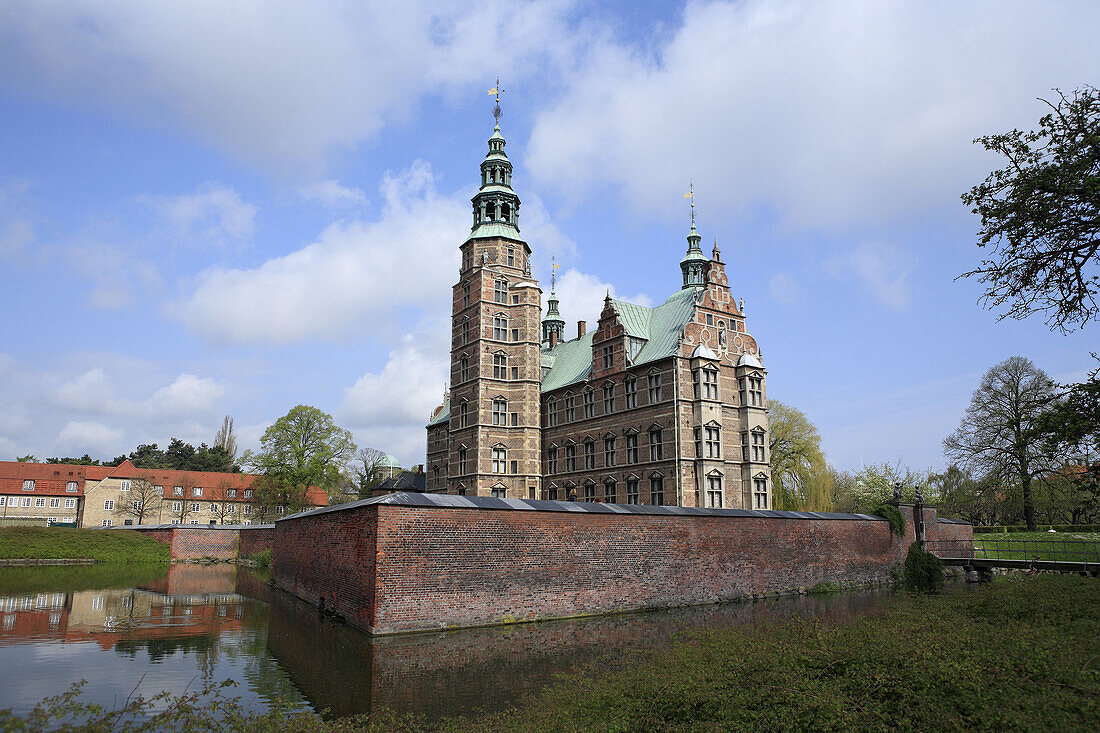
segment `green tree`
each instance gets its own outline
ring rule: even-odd
[[[29,454],[15,458],[16,462],[23,463],[34,463],[38,462],[33,454]]]
[[[236,434],[234,428],[234,421],[231,416],[225,415],[222,425],[215,437],[213,447],[221,449],[228,456],[230,464],[236,460],[238,449],[238,443]]]
[[[940,516],[961,518],[973,524],[994,524],[999,519],[1004,519],[1008,509],[999,493],[999,481],[976,477],[970,472],[953,464],[944,472],[930,476],[930,483],[936,493]]]
[[[1100,369],[1092,371],[1087,381],[1063,387],[1064,392],[1038,419],[1035,428],[1045,442],[1047,453],[1061,458],[1063,465],[1059,470],[1045,477],[1044,482],[1050,501],[1063,518],[1072,523],[1090,523],[1100,508],[1100,415]]]
[[[847,512],[866,512],[881,504],[888,502],[893,498],[895,484],[902,484],[903,498],[908,501],[914,501],[916,488],[921,487],[925,488],[925,502],[935,502],[938,497],[931,492],[929,482],[930,475],[928,471],[917,470],[901,464],[899,460],[894,465],[886,462],[865,465],[858,473],[837,473],[834,478],[835,493],[834,499],[837,510]]]
[[[977,138],[975,142],[1007,158],[1007,166],[995,171],[961,198],[982,220],[978,247],[992,246],[991,257],[961,277],[976,276],[986,287],[981,299],[990,307],[1008,306],[1002,317],[1023,318],[1037,312],[1047,315],[1050,328],[1069,332],[1086,324],[1100,312],[1096,299],[1099,287],[1097,253],[1100,246],[1100,91],[1087,85],[1067,96],[1057,89],[1057,101],[1041,100],[1052,110],[1039,120],[1039,130],[1024,133],[1019,130]]]
[[[1015,356],[990,368],[983,377],[958,428],[944,440],[945,454],[953,461],[970,471],[998,480],[1005,487],[1019,485],[1025,522],[1029,530],[1036,530],[1036,517],[1032,486],[1036,477],[1051,472],[1056,466],[1037,427],[1040,417],[1050,406],[1055,399],[1054,385],[1047,375],[1026,358]]]
[[[241,461],[272,482],[293,501],[300,497],[304,503],[305,490],[310,486],[317,486],[333,495],[343,477],[348,474],[348,465],[357,449],[350,431],[337,426],[331,416],[312,406],[299,405],[292,409],[267,429],[261,438],[261,449],[258,453],[246,452]]]
[[[774,491],[773,505],[776,510],[829,511],[832,507],[832,476],[820,446],[820,434],[804,413],[777,400],[768,399],[770,464]]]

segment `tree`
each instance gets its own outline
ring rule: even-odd
[[[1036,530],[1035,504],[1032,494],[1032,482],[1038,476],[1052,471],[1055,466],[1036,427],[1040,417],[1054,399],[1054,385],[1046,374],[1026,358],[1015,356],[990,368],[983,377],[957,430],[944,440],[945,454],[962,467],[978,474],[999,480],[1005,488],[1017,482],[1021,492],[1024,518],[1029,530]]]
[[[390,467],[387,454],[383,451],[373,448],[366,447],[359,449],[355,457],[355,464],[354,468],[359,498],[369,498],[373,489],[381,483],[387,476],[387,471]]]
[[[238,448],[238,443],[236,434],[234,430],[234,421],[231,416],[225,415],[222,425],[215,437],[214,442],[214,447],[222,449],[229,458],[231,463],[236,460]]]
[[[146,518],[158,518],[161,510],[163,499],[163,487],[158,487],[151,475],[143,473],[129,481],[129,492],[121,492],[115,508],[115,513],[120,516],[134,518],[136,524],[143,524]]]
[[[835,472],[833,481],[834,487],[834,502],[838,511],[849,512],[866,512],[892,499],[895,485],[902,484],[903,498],[910,501],[914,500],[916,488],[929,486],[929,472],[914,469],[901,464],[900,460],[894,464],[886,463],[865,465],[858,473]],[[926,489],[925,494],[925,501],[933,502],[938,498]]]
[[[257,453],[246,452],[241,461],[277,484],[276,492],[282,492],[291,504],[304,505],[305,493],[309,486],[316,486],[333,494],[348,471],[348,464],[357,451],[351,432],[337,426],[331,416],[314,407],[299,404],[267,429],[261,438],[261,450]]]
[[[36,458],[32,453],[27,455],[16,457],[16,462],[21,463],[36,463],[38,462]]]
[[[986,287],[981,299],[990,307],[1008,306],[1002,317],[1023,318],[1035,313],[1046,313],[1051,330],[1073,331],[1098,315],[1097,293],[1100,288],[1097,253],[1100,248],[1100,91],[1088,85],[1068,97],[1057,89],[1057,102],[1041,100],[1052,110],[1039,120],[1039,130],[1024,133],[1019,130],[977,138],[975,142],[1007,158],[1007,167],[995,171],[961,198],[983,220],[978,247],[992,246],[992,257],[960,277],[976,276]]]
[[[1100,368],[1090,373],[1088,381],[1071,385],[1062,385],[1063,393],[1037,421],[1036,430],[1045,442],[1049,453],[1061,458],[1064,465],[1056,472],[1045,478],[1052,502],[1058,504],[1070,523],[1088,523],[1100,508]]]
[[[773,508],[785,510],[828,511],[832,508],[832,478],[820,446],[820,435],[804,413],[771,398],[768,403],[770,434],[770,462],[774,493]]]
[[[975,525],[996,523],[998,518],[1003,519],[1007,508],[1002,498],[998,496],[999,482],[982,477],[975,477],[970,472],[953,464],[941,474],[935,474],[930,477],[930,482],[938,497],[939,512],[942,516],[959,517]]]

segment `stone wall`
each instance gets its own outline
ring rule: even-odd
[[[862,515],[694,509],[492,499],[431,495],[396,494],[284,518],[276,523],[272,579],[286,590],[337,613],[356,626],[374,633],[471,626],[679,605],[711,603],[804,589],[822,581],[863,585],[888,580],[915,537],[911,507],[901,507],[907,519],[905,536],[894,537],[886,520]],[[930,540],[949,530],[953,538],[970,531],[969,525],[938,523],[934,508],[925,508],[926,532]]]

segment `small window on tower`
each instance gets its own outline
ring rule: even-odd
[[[515,254],[514,250],[510,249],[507,252],[507,266],[515,266]]]

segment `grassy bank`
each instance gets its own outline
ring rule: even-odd
[[[638,656],[636,663],[605,670],[597,667],[562,677],[532,699],[518,701],[518,707],[472,720],[425,721],[384,713],[326,723],[314,715],[251,714],[230,697],[200,704],[199,697],[174,698],[161,718],[145,729],[271,731],[435,730],[484,731],[802,730],[806,731],[1093,730],[1100,715],[1100,581],[1074,576],[1043,575],[1002,579],[978,591],[923,597],[900,596],[878,614],[839,624],[800,620],[696,634],[673,649]],[[72,698],[45,704],[43,712],[84,714]],[[138,730],[137,717],[131,720],[112,718],[102,729]],[[0,714],[0,729],[17,729],[22,720]]]
[[[166,575],[168,567],[161,563],[131,564],[97,564],[89,566],[0,567],[0,596],[20,596],[38,593],[69,592],[115,588],[127,588],[146,585]]]
[[[52,559],[61,558],[92,558],[98,562],[123,564],[167,563],[170,559],[168,546],[132,530],[97,530],[48,527],[10,527],[0,529],[0,558]]]

